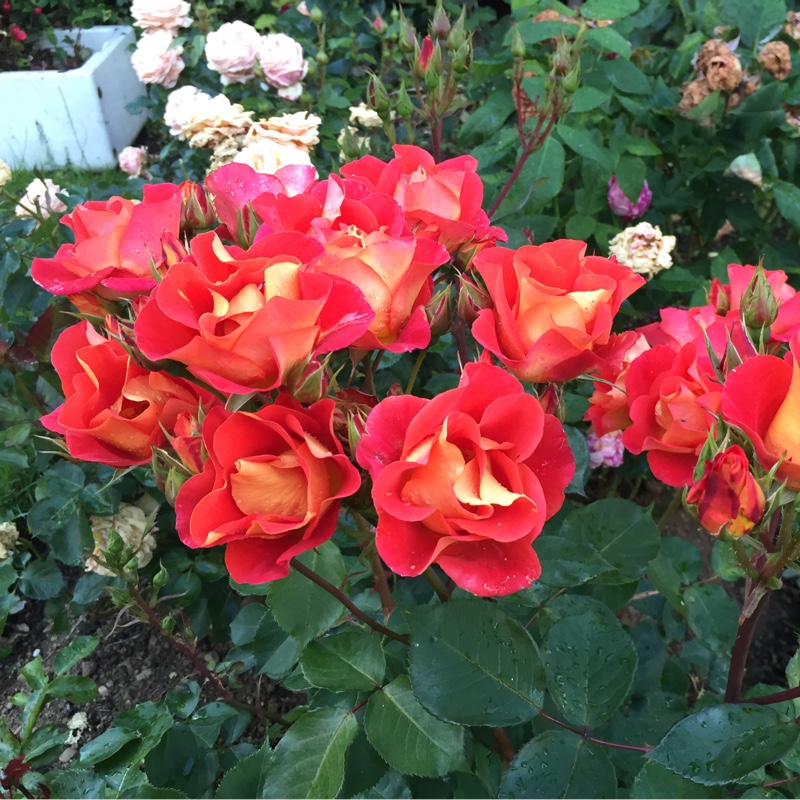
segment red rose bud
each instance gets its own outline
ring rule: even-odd
[[[708,303],[714,307],[715,313],[721,316],[725,316],[731,307],[730,286],[724,286],[718,279],[714,278],[711,283],[711,287],[708,294]]]
[[[173,429],[174,434],[170,439],[170,444],[183,465],[190,474],[196,474],[202,471],[204,460],[202,445],[202,420],[197,414],[184,411],[178,415]]]
[[[34,7],[34,12],[36,15],[40,15],[43,13],[43,9],[41,7],[37,6]]]
[[[7,13],[11,11],[12,5],[11,7],[11,3],[6,0],[6,2],[4,2],[2,6],[2,10]]]
[[[445,335],[450,330],[452,319],[451,299],[450,286],[448,285],[436,293],[426,306],[426,313],[431,329],[431,336],[438,337]]]
[[[391,110],[391,102],[387,90],[378,76],[373,74],[370,79],[367,93],[369,106],[378,113],[381,118],[390,114]]]
[[[383,35],[387,30],[387,26],[381,15],[377,15],[373,21],[372,26],[375,33],[379,35]]]
[[[751,281],[741,299],[741,312],[745,323],[748,328],[760,328],[769,326],[775,321],[778,311],[778,303],[760,262]]]
[[[739,537],[750,532],[762,519],[765,509],[765,496],[760,486],[751,473],[748,458],[740,446],[734,445],[717,454],[711,461],[706,461],[703,476],[689,490],[686,503],[695,507],[699,523],[710,533],[717,536],[724,527],[732,536]]]
[[[560,412],[561,399],[560,394],[555,384],[548,384],[546,389],[538,395],[538,399],[541,406],[545,413],[553,415],[560,418]]]
[[[27,33],[21,28],[17,24],[13,24],[9,26],[9,30],[13,37],[18,41],[24,41],[27,37]]]
[[[441,0],[437,1],[432,25],[431,27],[433,35],[438,39],[446,39],[450,33],[451,25],[449,18],[444,10]]]
[[[474,280],[462,274],[460,278],[460,285],[456,307],[457,316],[469,325],[473,324],[482,310],[492,306],[491,299],[487,291],[478,285]]]
[[[326,395],[328,386],[328,379],[326,367],[318,361],[312,361],[296,376],[290,376],[287,380],[287,388],[289,392],[295,399],[304,404],[312,404],[319,400]]]
[[[201,184],[190,181],[185,181],[179,186],[181,197],[181,231],[188,231],[210,228],[217,222],[217,217],[211,200]]]
[[[433,39],[429,36],[425,36],[421,49],[417,59],[417,64],[423,74],[427,73],[434,50],[434,44]]]

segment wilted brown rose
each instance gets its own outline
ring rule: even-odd
[[[713,90],[720,90],[726,93],[732,93],[743,80],[744,74],[739,59],[728,50],[728,53],[715,55],[709,59],[705,73],[709,87]]]
[[[723,39],[711,39],[704,43],[697,55],[695,66],[698,71],[707,75],[710,61],[713,57],[730,55],[732,53]]]
[[[735,91],[730,94],[727,101],[726,108],[729,111],[740,105],[742,101],[751,95],[760,83],[760,79],[757,77],[749,76],[745,74],[743,79]]]
[[[691,82],[684,84],[682,88],[682,98],[680,102],[679,107],[682,111],[687,112],[694,108],[702,102],[711,93],[711,89],[706,78],[700,78]]]
[[[758,56],[758,60],[762,67],[774,77],[779,80],[783,80],[790,74],[792,67],[790,51],[788,45],[783,42],[773,41],[766,44],[762,49]]]
[[[559,12],[554,9],[548,9],[539,13],[533,18],[532,22],[536,23],[540,22],[555,21],[559,21],[560,16]]]
[[[787,21],[783,29],[785,33],[786,33],[800,43],[800,12],[789,11],[787,15]]]
[[[800,106],[796,105],[786,106],[786,122],[795,127],[800,128]]]

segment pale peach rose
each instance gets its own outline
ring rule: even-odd
[[[266,138],[282,144],[288,144],[309,152],[319,141],[318,128],[322,121],[320,117],[304,112],[296,112],[255,122],[248,132],[245,138],[245,145]]]
[[[131,61],[140,81],[146,84],[159,84],[169,89],[176,85],[178,77],[185,65],[181,57],[183,50],[182,46],[173,46],[174,38],[170,32],[165,30],[156,30],[142,36],[138,43],[135,51],[131,57]]]
[[[171,92],[167,99],[164,116],[164,121],[169,127],[171,135],[175,137],[182,137],[183,126],[193,113],[198,104],[203,101],[210,100],[211,96],[199,90],[193,86],[185,86]]]
[[[654,226],[647,222],[643,222],[634,226],[626,228],[609,242],[609,251],[619,262],[628,266],[636,273],[650,279],[659,272],[672,266],[671,253],[676,245],[676,237],[662,234],[659,226]]]
[[[245,146],[233,160],[237,163],[246,163],[261,174],[273,174],[282,167],[289,165],[313,165],[308,152],[294,146],[280,143],[270,139],[262,139]]]
[[[12,172],[9,166],[0,158],[0,188],[10,181],[13,176]]]
[[[307,6],[306,0],[301,0],[301,2],[297,5],[296,9],[301,15],[306,16],[311,16]]]
[[[190,4],[184,0],[133,0],[131,7],[131,14],[134,19],[134,25],[149,32],[161,29],[168,31],[174,35],[182,27],[187,27],[192,23],[188,14],[190,10]]]
[[[54,214],[59,214],[67,211],[67,206],[58,195],[68,196],[68,192],[56,184],[50,179],[43,180],[36,178],[26,187],[25,194],[15,209],[15,216],[22,217],[40,216],[45,219]]]
[[[366,103],[363,102],[356,106],[349,108],[350,114],[349,121],[354,124],[359,125],[365,128],[370,128],[379,129],[383,127],[383,123],[377,112],[367,107]]]
[[[147,149],[143,147],[139,147],[127,146],[119,153],[118,160],[119,166],[122,171],[133,177],[139,177],[147,161]]]
[[[298,99],[302,93],[302,86],[301,82],[308,70],[308,63],[303,57],[303,52],[301,44],[285,34],[275,33],[262,37],[259,58],[265,81],[274,88],[278,89],[278,95],[284,99],[293,100]]]
[[[246,111],[239,103],[231,103],[227,97],[221,94],[213,97],[206,96],[200,97],[183,122],[181,138],[186,139],[191,147],[214,147],[224,139],[243,135],[252,125],[252,111]]]
[[[206,42],[205,53],[209,68],[220,73],[223,85],[246,82],[254,77],[254,69],[261,44],[261,36],[254,27],[242,21],[226,22],[216,31],[208,34]]]

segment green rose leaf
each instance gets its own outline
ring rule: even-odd
[[[504,775],[499,794],[500,798],[561,798],[572,797],[591,798],[612,797],[616,796],[617,782],[614,766],[600,748],[593,748],[577,734],[563,730],[550,730],[539,734],[519,751]]]
[[[587,19],[596,20],[617,20],[630,15],[638,11],[640,5],[639,0],[587,0],[580,8],[581,16]]]
[[[703,709],[677,723],[647,757],[681,776],[704,785],[720,785],[739,780],[754,770],[779,760],[791,749],[800,735],[800,730],[793,721],[787,721],[775,710],[764,706],[727,704]]]
[[[672,772],[654,761],[646,761],[644,765],[634,780],[631,797],[637,800],[655,800],[661,798],[669,798],[693,800],[695,798],[723,798],[723,791],[715,787],[705,787]]]
[[[549,691],[565,718],[573,724],[591,729],[611,718],[630,693],[636,673],[637,661],[636,649],[630,637],[620,624],[591,611],[572,616],[564,617],[552,626],[543,640],[541,654]]]
[[[426,777],[440,777],[456,770],[464,764],[464,729],[440,720],[428,713],[414,696],[408,676],[401,675],[370,698],[366,708],[364,723],[367,736],[371,744],[390,766],[402,773]]]
[[[333,798],[338,794],[344,779],[344,763],[347,750],[358,732],[358,723],[354,715],[347,709],[325,707],[308,711],[294,723],[275,748],[268,767],[263,798]]]
[[[78,636],[57,652],[54,659],[54,671],[56,675],[61,675],[65,673],[81,660],[89,656],[97,647],[100,641],[98,637],[92,636]]]
[[[255,798],[262,797],[268,764],[271,753],[268,739],[260,749],[240,761],[223,776],[216,793],[216,798],[223,800],[248,797]]]
[[[684,600],[686,607],[686,618],[689,626],[702,643],[724,658],[729,658],[738,629],[739,607],[725,592],[721,586],[713,584],[702,584],[686,588],[684,595]]]
[[[379,636],[360,628],[353,628],[310,642],[302,653],[300,665],[307,680],[313,686],[337,691],[358,690],[369,691],[375,689],[382,682],[385,669],[385,657]]]
[[[267,584],[266,594],[271,612],[282,629],[293,636],[304,645],[323,631],[331,627],[344,613],[344,608],[338,600],[304,576],[292,570],[287,578]],[[345,567],[340,551],[333,543],[327,542],[314,550],[301,554],[298,558],[305,565],[338,587],[345,579]]]
[[[425,708],[439,718],[463,725],[494,726],[517,724],[533,717],[542,701],[545,684],[537,647],[526,630],[496,605],[477,599],[455,599],[444,605],[414,610],[410,617],[411,634],[410,675],[415,696]]]

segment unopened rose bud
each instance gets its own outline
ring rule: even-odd
[[[210,198],[201,184],[190,181],[184,181],[179,186],[181,197],[181,221],[180,226],[182,231],[187,232],[209,228],[217,222],[216,214]]]
[[[152,580],[152,586],[157,590],[163,588],[167,583],[169,576],[168,572],[164,566],[160,563],[158,572],[154,576]]]
[[[456,313],[467,325],[471,325],[477,318],[481,310],[492,307],[491,297],[486,290],[478,285],[473,279],[462,274],[460,278],[460,283],[456,306]]]
[[[452,52],[457,52],[467,40],[467,34],[465,25],[466,13],[466,8],[462,7],[461,13],[456,21],[452,26],[449,34],[447,38],[447,48]]]
[[[433,34],[437,39],[442,40],[447,38],[451,29],[451,24],[449,18],[444,10],[441,0],[437,0],[431,29]]]
[[[420,73],[424,75],[428,72],[430,64],[434,51],[434,44],[433,40],[430,36],[426,36],[423,41],[420,51],[416,60],[416,65]]]
[[[609,181],[607,199],[611,211],[621,217],[623,221],[629,221],[644,215],[649,207],[652,200],[652,193],[645,179],[638,200],[634,203],[627,196],[617,182],[615,175]]]
[[[727,314],[731,307],[731,301],[729,292],[730,288],[722,285],[718,279],[713,278],[708,295],[708,303],[713,306],[717,315],[723,316]]]
[[[572,94],[577,90],[580,84],[580,65],[578,61],[574,66],[564,77],[562,83],[565,92]]]
[[[559,392],[555,384],[548,384],[547,388],[539,394],[538,399],[541,406],[545,413],[558,416],[560,404]]]
[[[419,46],[415,29],[411,23],[406,18],[400,10],[400,27],[399,44],[401,51],[407,54],[415,52]]]
[[[751,329],[757,329],[769,326],[775,321],[778,311],[778,303],[760,262],[751,281],[744,293],[741,300],[741,312],[746,326]]]
[[[401,79],[401,83],[399,88],[397,101],[395,107],[396,113],[402,118],[406,120],[410,119],[414,111],[414,107],[406,89],[404,80]]]
[[[425,309],[433,337],[439,337],[445,335],[450,329],[452,321],[451,294],[450,287],[448,284],[446,287],[438,291],[427,304]]]
[[[170,505],[174,506],[180,489],[189,477],[185,470],[174,467],[169,470],[164,483],[164,494]]]
[[[526,56],[526,45],[518,28],[515,24],[513,31],[511,51],[514,58],[524,59]]]
[[[451,63],[455,75],[460,75],[466,72],[469,68],[472,58],[472,41],[471,35],[453,55]]]
[[[323,14],[321,10],[318,6],[314,5],[309,11],[308,15],[312,22],[316,25],[322,24],[323,19]]]
[[[325,50],[320,49],[317,53],[314,59],[318,65],[327,65],[329,62],[329,58]]]
[[[711,535],[718,535],[725,527],[732,536],[740,537],[752,531],[763,517],[766,504],[763,491],[751,473],[747,456],[741,447],[734,445],[716,454],[712,460],[706,460],[702,477],[689,489],[686,499],[687,505],[693,506],[699,522]]]
[[[300,373],[287,379],[287,389],[295,399],[304,404],[311,404],[319,400],[326,395],[328,386],[328,377],[325,365],[317,361],[311,361]]]
[[[442,66],[441,53],[438,42],[436,42],[433,53],[428,63],[425,74],[425,85],[429,92],[435,92],[441,84],[442,74]]]
[[[387,26],[381,15],[378,14],[373,21],[372,24],[373,31],[380,36],[384,34],[387,30]]]
[[[391,112],[391,102],[387,91],[383,83],[378,76],[373,74],[370,78],[368,86],[367,96],[368,104],[382,119],[389,116]]]

